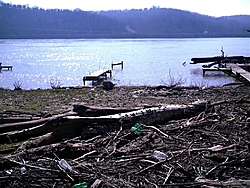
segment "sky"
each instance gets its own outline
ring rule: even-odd
[[[162,8],[172,8],[176,9],[185,10],[215,17],[235,15],[250,15],[250,0],[121,0],[123,1],[115,0],[0,0],[6,3],[10,3],[18,5],[29,5],[29,7],[37,7],[47,9],[66,9],[73,10],[79,7],[81,10],[88,11],[113,10],[138,9],[150,8],[156,6]]]

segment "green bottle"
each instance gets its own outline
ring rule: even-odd
[[[88,184],[89,183],[83,182],[78,184],[77,184],[72,187],[74,188],[87,188]]]
[[[143,127],[138,123],[136,123],[131,129],[131,131],[135,133],[136,134],[137,134],[143,130]]]

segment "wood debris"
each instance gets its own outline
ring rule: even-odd
[[[173,119],[169,118],[164,122],[140,121],[140,118],[130,122],[122,121],[116,122],[116,128],[108,131],[97,131],[89,127],[73,137],[67,138],[53,139],[54,133],[51,129],[18,145],[12,152],[0,157],[0,187],[72,187],[77,184],[85,182],[90,187],[178,187],[223,186],[246,187],[250,186],[250,128],[250,116],[249,112],[250,106],[249,95],[242,97],[235,97],[227,100],[217,101],[205,106],[199,113],[191,113],[189,117],[181,116]],[[165,158],[157,158],[154,154],[156,150],[165,154]],[[65,160],[70,167],[66,168],[60,166],[60,160]]]

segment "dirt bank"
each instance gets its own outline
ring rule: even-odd
[[[90,87],[79,89],[34,90],[25,90],[17,91],[0,89],[0,112],[7,111],[21,111],[28,112],[39,115],[41,113],[45,113],[58,114],[72,109],[72,105],[76,103],[83,103],[90,106],[111,107],[122,107],[129,108],[147,106],[155,106],[163,104],[186,104],[198,100],[219,101],[217,100],[229,99],[237,95],[244,97],[247,90],[243,88],[235,89],[230,87],[226,88],[219,87],[213,88],[208,88],[204,89],[195,87],[180,87],[172,88],[157,86],[159,87],[136,87],[131,86],[127,87],[115,87],[115,89],[108,91],[104,90],[101,88],[92,88]]]

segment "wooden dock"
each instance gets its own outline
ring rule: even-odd
[[[99,70],[97,71],[96,71],[89,75],[83,77],[83,82],[85,86],[85,82],[88,81],[92,81],[92,84],[97,84],[97,85],[101,84],[101,82],[107,79],[109,73],[110,77],[112,77],[112,71],[110,70]]]
[[[241,78],[250,83],[250,72],[247,70],[250,70],[250,65],[240,64],[236,64],[230,63],[226,65],[226,67],[211,68],[203,67],[203,75],[208,71],[219,71],[224,72],[229,75],[234,76],[236,78]]]
[[[249,84],[250,84],[250,57],[239,56],[235,56],[229,57],[217,56],[219,57],[212,57],[198,58],[194,58],[190,59],[194,62],[191,64],[202,63],[210,63],[207,65],[203,65],[202,71],[203,69],[203,75],[208,71],[221,71],[236,78]]]
[[[210,71],[219,71],[227,73],[230,73],[231,72],[231,68],[214,68],[204,67],[202,68],[203,72],[203,75],[205,75],[205,72]]]
[[[239,63],[241,62],[242,63],[250,61],[250,57],[240,56],[230,56],[226,57],[222,56],[216,56],[212,57],[208,57],[194,58],[191,59],[192,62],[190,63],[192,64],[204,63],[215,62],[220,63],[222,61],[232,62],[233,61]]]
[[[8,65],[4,66],[3,67],[1,61],[0,64],[0,71],[2,71],[2,69],[12,70],[12,68],[13,66]]]

